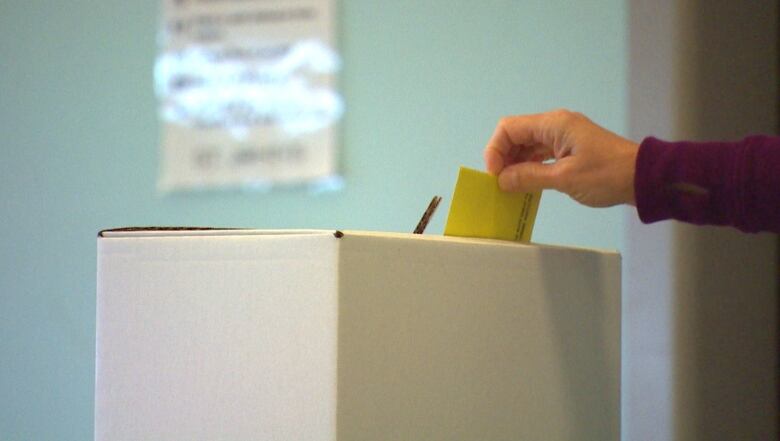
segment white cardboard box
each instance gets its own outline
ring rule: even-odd
[[[98,240],[97,338],[95,440],[156,440],[361,440],[618,440],[620,428],[620,259],[617,253],[474,239],[366,232],[219,230],[104,232]]]

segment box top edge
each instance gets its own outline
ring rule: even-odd
[[[450,236],[431,234],[420,234],[389,232],[357,231],[358,230],[343,230],[344,236],[357,236],[379,238],[390,238],[414,240],[467,244],[474,244],[504,247],[515,247],[513,248],[523,247],[581,251],[610,255],[620,255],[620,253],[616,250],[549,244],[533,243],[535,242],[528,243],[505,240],[471,237],[466,237]]]
[[[262,229],[240,228],[198,227],[123,227],[103,230],[98,233],[98,238],[131,238],[154,237],[188,237],[197,236],[201,237],[216,236],[290,236],[313,235],[332,235],[339,239],[346,236],[392,239],[415,240],[449,243],[472,244],[505,247],[526,247],[582,251],[610,255],[619,255],[618,250],[612,250],[571,246],[534,243],[525,243],[503,240],[482,238],[447,236],[434,234],[419,234],[395,232],[325,229]]]
[[[98,234],[98,238],[127,238],[150,237],[177,237],[200,236],[256,236],[261,235],[265,236],[300,235],[334,235],[338,232],[335,230],[313,229],[262,229],[240,228],[198,227],[125,227],[102,230]]]

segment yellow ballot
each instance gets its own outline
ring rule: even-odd
[[[486,173],[461,166],[445,228],[444,235],[453,236],[487,238],[530,242],[533,228],[542,192],[516,193],[504,192],[499,189],[497,177]]]

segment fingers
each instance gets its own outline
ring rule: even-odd
[[[484,158],[487,171],[497,175],[506,167],[514,163],[526,161],[533,155],[552,156],[552,152],[560,145],[566,131],[581,115],[565,110],[558,110],[541,114],[505,117],[500,120],[484,151]]]
[[[538,114],[534,115],[514,116],[502,118],[497,125],[495,130],[488,143],[488,148],[492,148],[503,154],[507,154],[513,146],[524,145],[530,146],[538,143],[542,143],[540,127],[543,121],[545,114]]]
[[[521,149],[527,146],[529,148],[537,143],[531,133],[532,123],[528,122],[529,119],[534,119],[534,116],[517,116],[502,118],[497,125],[491,137],[488,142],[484,152],[484,158],[487,172],[498,175],[505,166],[511,165],[511,158],[513,150]]]
[[[507,167],[502,170],[498,177],[499,186],[503,191],[520,192],[528,192],[539,191],[545,189],[559,189],[561,186],[561,170],[562,164],[558,163],[521,162]]]
[[[488,147],[485,150],[483,154],[484,161],[487,172],[494,175],[498,175],[504,168],[506,161],[503,154],[499,150]]]

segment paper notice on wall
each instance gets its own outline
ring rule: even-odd
[[[165,191],[240,187],[265,188],[279,184],[303,184],[328,187],[338,184],[336,145],[337,124],[343,112],[343,102],[335,87],[340,60],[335,48],[333,0],[163,0],[159,55],[156,63],[155,76],[162,127],[160,188]]]

